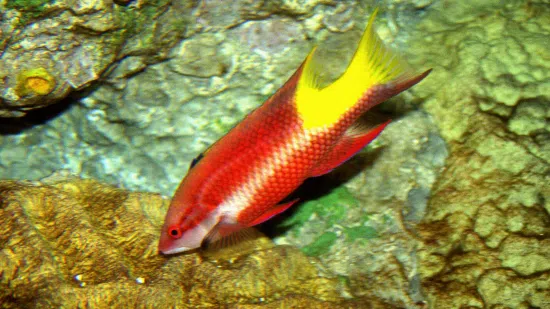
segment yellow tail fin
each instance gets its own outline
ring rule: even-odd
[[[373,22],[378,12],[377,8],[372,14],[358,47],[352,59],[345,72],[333,83],[323,88],[319,85],[321,65],[313,59],[314,48],[305,60],[303,71],[297,86],[296,97],[297,110],[304,122],[304,128],[319,127],[332,124],[344,113],[356,103],[368,89],[374,85],[387,83],[405,76],[412,76],[412,70],[393,52],[385,46],[374,30]]]

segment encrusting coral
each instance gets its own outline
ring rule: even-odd
[[[341,297],[342,284],[338,279],[328,276],[299,250],[288,246],[275,246],[266,238],[256,239],[257,250],[249,254],[219,262],[194,254],[165,257],[157,253],[158,232],[168,203],[158,195],[147,193],[132,193],[91,180],[50,178],[38,183],[7,181],[0,181],[0,307],[7,308],[214,308],[220,307],[263,308],[387,308],[387,305],[364,299],[351,301]]]

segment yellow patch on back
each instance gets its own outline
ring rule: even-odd
[[[394,53],[385,46],[374,30],[373,23],[378,10],[376,9],[370,17],[368,24],[355,53],[345,72],[333,83],[323,88],[319,85],[321,65],[314,60],[315,47],[310,53],[305,61],[303,72],[298,83],[296,94],[296,103],[298,112],[304,122],[304,128],[309,129],[333,124],[348,110],[355,105],[365,92],[372,86],[387,83],[411,72],[408,66]]]

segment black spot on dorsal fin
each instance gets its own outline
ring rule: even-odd
[[[197,157],[193,159],[189,167],[189,169],[193,168],[204,156],[204,153],[202,153],[197,156]]]

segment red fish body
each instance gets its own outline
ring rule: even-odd
[[[287,209],[294,201],[281,205],[277,205],[308,178],[325,174],[350,158],[378,135],[388,123],[375,126],[361,126],[356,124],[357,119],[372,107],[422,80],[430,71],[414,76],[408,67],[387,49],[374,32],[372,25],[375,14],[372,15],[359,47],[346,72],[333,84],[322,88],[317,84],[319,65],[312,60],[313,51],[289,81],[260,107],[251,113],[226,135],[210,147],[190,169],[178,188],[171,202],[160,237],[159,250],[167,255],[200,247],[205,239],[213,241],[244,228],[258,224]]]

